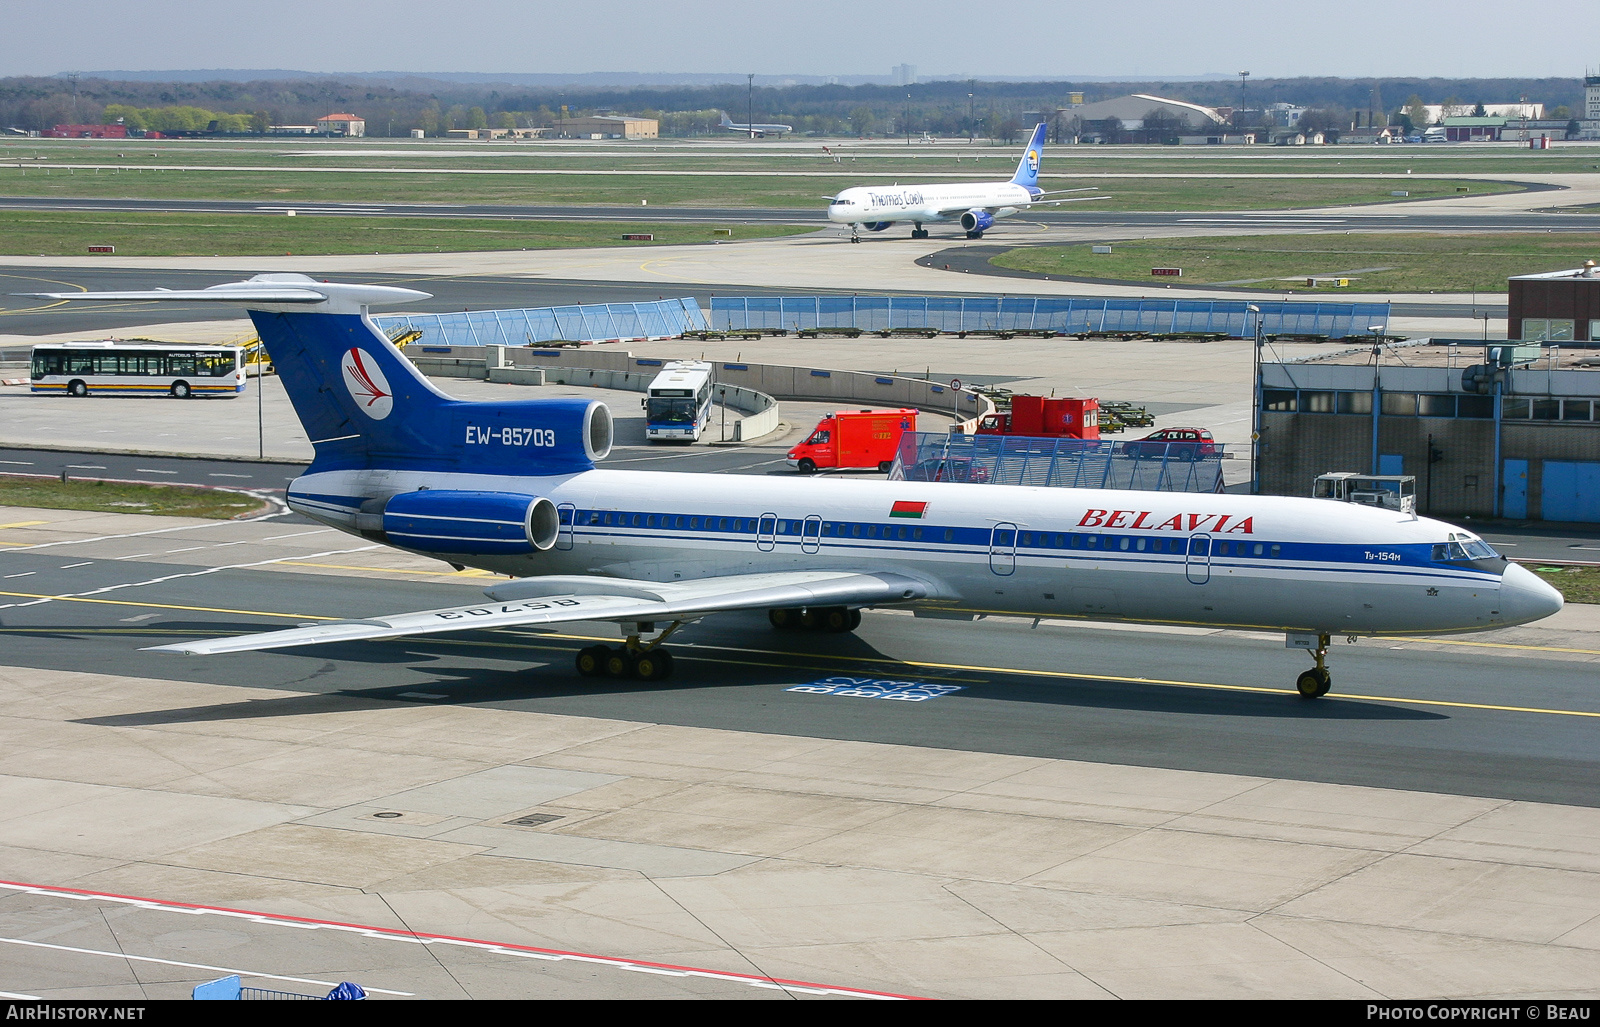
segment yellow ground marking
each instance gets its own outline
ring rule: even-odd
[[[20,528],[34,526],[51,523],[51,522],[43,520],[14,522],[5,524],[0,524],[0,529]]]
[[[1295,694],[1287,689],[1167,679],[942,663],[904,659],[857,657],[837,657],[838,662],[921,668],[935,670],[1068,680],[1106,681],[1116,683],[1143,684],[1272,695]],[[319,621],[332,621],[353,619],[318,615],[200,607],[146,602],[110,600],[0,591],[0,596],[110,605]],[[1600,718],[1600,711],[1570,710],[1340,692],[1338,698],[1453,708],[1591,718]],[[471,642],[457,642],[452,639],[434,639],[445,643],[504,648],[545,648],[526,644]],[[816,659],[816,654],[752,650],[761,654],[805,660]],[[610,641],[593,637],[547,633],[536,637],[583,641]],[[724,660],[696,655],[709,662],[749,665],[750,660]],[[759,663],[755,665],[781,668],[791,667],[793,663]],[[428,636],[409,636],[418,640]]]
[[[1600,656],[1600,650],[1478,641],[1451,640],[1420,637],[1386,636],[1386,640],[1425,644],[1471,646],[1504,649],[1568,653]]]
[[[187,612],[201,612],[318,621],[349,619],[329,616],[252,610],[200,607],[144,601],[112,600],[82,597],[0,591],[0,597],[46,600],[61,602],[176,610]],[[34,631],[40,630],[36,627],[27,630]]]

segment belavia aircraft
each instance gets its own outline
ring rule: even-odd
[[[606,405],[570,398],[464,403],[437,391],[372,323],[368,306],[427,298],[426,294],[394,287],[322,283],[302,275],[273,274],[202,290],[44,294],[53,299],[221,301],[247,308],[316,451],[313,464],[287,488],[291,508],[345,532],[417,554],[510,576],[484,590],[485,601],[462,606],[153,647],[158,651],[200,655],[500,627],[600,620],[621,625],[625,645],[587,647],[576,655],[579,674],[658,679],[670,675],[673,659],[660,643],[682,624],[727,611],[766,610],[773,627],[845,632],[857,627],[863,607],[897,607],[964,620],[994,614],[1284,631],[1290,645],[1310,649],[1316,665],[1296,681],[1302,696],[1323,696],[1331,683],[1324,660],[1331,636],[1465,632],[1535,621],[1562,608],[1560,593],[1471,534],[1445,523],[1389,510],[1300,498],[607,470],[597,467],[612,446],[612,423]]]
[[[851,225],[851,242],[860,242],[859,228],[879,233],[897,223],[912,222],[912,239],[929,237],[922,224],[958,220],[968,239],[977,239],[999,219],[1032,207],[1107,198],[1099,196],[1048,199],[1065,193],[1094,191],[1093,187],[1046,192],[1039,188],[1039,174],[1048,124],[1037,124],[1011,181],[1002,182],[849,187],[830,200],[827,214],[831,222]]]

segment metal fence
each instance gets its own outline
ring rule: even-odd
[[[1222,333],[1242,338],[1254,335],[1254,316],[1246,300],[1146,299],[1063,297],[974,297],[792,296],[788,297],[712,297],[711,326],[714,330],[848,328],[876,331],[903,328],[927,328],[950,332],[1049,330],[1072,334],[1092,332],[1187,333]],[[1313,335],[1334,338],[1388,331],[1389,303],[1258,301],[1265,335]]]
[[[476,346],[498,345],[521,346],[559,341],[613,341],[674,338],[688,331],[709,329],[703,313],[695,298],[684,298],[649,302],[571,305],[555,307],[480,311],[440,314],[387,315],[372,318],[380,329],[392,337],[400,330],[418,329],[424,332],[419,342],[425,345]]]
[[[889,478],[920,481],[955,481],[985,484],[1188,492],[1222,492],[1224,486],[1222,468],[1225,446],[1219,444],[1202,451],[1180,443],[1153,443],[909,432],[904,434]]]

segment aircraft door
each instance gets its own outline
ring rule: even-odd
[[[1191,583],[1204,584],[1208,582],[1210,569],[1211,536],[1202,533],[1193,535],[1189,539],[1185,565],[1187,578]]]
[[[577,514],[575,505],[568,503],[562,503],[557,506],[559,527],[555,548],[559,550],[569,550],[573,549],[574,526]]]
[[[776,547],[777,525],[777,516],[772,513],[765,513],[759,518],[757,536],[756,540],[758,549],[762,551],[771,551]]]
[[[817,553],[820,548],[822,521],[819,515],[808,515],[802,524],[801,539],[801,550],[805,553]]]
[[[998,575],[1005,576],[1011,575],[1015,569],[1017,534],[1017,525],[1007,522],[999,522],[992,528],[989,554],[989,564],[992,572]]]

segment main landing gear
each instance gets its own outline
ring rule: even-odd
[[[850,226],[851,230],[851,235],[850,242],[853,244],[859,244],[861,240],[859,236],[859,224],[852,222]]]
[[[1317,666],[1300,674],[1296,683],[1297,690],[1302,697],[1309,699],[1322,697],[1327,694],[1331,686],[1331,676],[1325,664],[1326,655],[1330,642],[1330,636],[1326,633],[1318,635],[1318,647],[1309,650]]]
[[[848,633],[858,628],[861,622],[860,610],[843,607],[815,607],[802,609],[771,609],[768,614],[771,625],[779,630],[807,630],[831,633]]]
[[[579,676],[654,681],[665,680],[671,676],[674,664],[673,655],[661,645],[683,622],[677,621],[648,643],[640,642],[640,635],[654,630],[653,623],[637,623],[622,646],[597,645],[581,649],[574,660]]]
[[[914,223],[914,227],[911,234],[911,239],[924,239],[929,237],[930,233],[922,227],[922,223]]]

